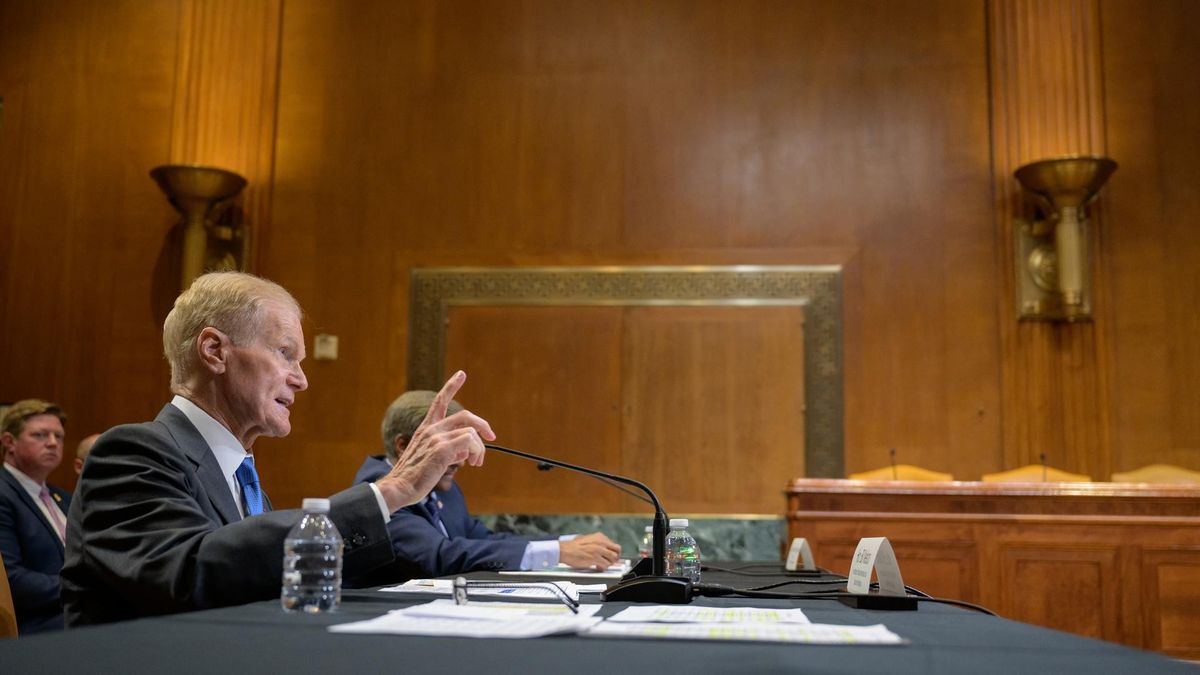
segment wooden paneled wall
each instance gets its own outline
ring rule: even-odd
[[[243,208],[257,238],[257,270],[291,288],[307,310],[306,331],[339,335],[340,360],[306,363],[311,387],[296,404],[292,438],[262,442],[260,460],[273,501],[285,505],[342,487],[366,452],[376,451],[379,414],[406,382],[408,272],[413,266],[641,264],[843,264],[846,468],[853,471],[885,464],[891,446],[900,460],[971,478],[1048,455],[1052,464],[1095,476],[1160,460],[1200,469],[1196,398],[1200,248],[1186,226],[1200,216],[1198,50],[1187,31],[1199,17],[1189,1],[1059,0],[793,2],[688,0],[642,2],[301,0],[0,1],[0,400],[37,396],[56,399],[72,411],[71,440],[110,424],[148,418],[168,397],[157,329],[175,291],[169,233],[177,217],[146,173],[169,160],[218,163],[251,177]],[[1096,210],[1096,323],[1070,326],[1016,324],[1009,220],[1017,207],[1013,167],[1044,154],[1105,151],[1121,163]]]

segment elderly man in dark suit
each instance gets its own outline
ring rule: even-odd
[[[279,596],[284,538],[301,515],[296,511],[272,511],[253,465],[253,445],[260,436],[286,436],[291,430],[289,407],[308,384],[300,364],[306,354],[299,306],[293,297],[279,285],[241,272],[203,274],[177,299],[164,324],[164,351],[171,367],[172,399],[153,422],[115,427],[102,435],[89,454],[69,516],[66,562],[61,575],[67,625],[98,623],[268,599]],[[344,574],[348,579],[393,559],[385,525],[390,513],[423,498],[450,464],[482,464],[483,441],[495,438],[486,421],[466,411],[446,416],[447,405],[466,379],[461,370],[446,383],[417,434],[413,451],[379,480],[332,495],[330,516],[345,539]]]
[[[57,405],[42,400],[30,399],[17,402],[8,409],[0,423],[0,453],[4,465],[0,472],[0,549],[12,594],[20,634],[63,629],[63,609],[60,599],[59,572],[63,566],[66,511],[70,502],[70,493],[46,483],[46,479],[62,460],[65,414]]]

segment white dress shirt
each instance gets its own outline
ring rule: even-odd
[[[58,514],[51,513],[45,503],[41,498],[41,492],[44,485],[37,482],[12,465],[5,462],[4,466],[18,481],[27,492],[47,520],[52,524],[52,528],[61,540],[65,543],[59,527],[59,523],[65,527],[66,519],[61,507],[57,508]],[[57,503],[57,498],[52,492],[51,497]]]
[[[182,396],[176,395],[170,403],[182,412],[196,428],[210,448],[220,467],[228,487],[242,517],[246,516],[242,492],[235,475],[238,468],[247,456],[252,456],[252,452],[241,447],[240,443],[227,428],[198,406]],[[373,482],[369,484],[375,496],[382,517],[385,523],[391,518],[381,491]]]

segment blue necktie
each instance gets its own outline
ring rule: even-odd
[[[264,503],[263,496],[258,475],[255,468],[252,456],[247,456],[235,472],[235,476],[242,491],[247,515],[257,515],[264,512]]]
[[[430,493],[426,503],[427,509],[433,518],[434,523],[445,536],[449,537],[448,532],[440,516],[440,507],[439,502],[435,493]]]

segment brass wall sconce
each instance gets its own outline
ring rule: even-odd
[[[196,277],[207,270],[244,270],[248,262],[249,234],[244,226],[233,224],[217,224],[210,219],[217,207],[237,196],[247,184],[247,180],[234,172],[214,167],[191,165],[163,165],[155,168],[149,173],[169,199],[170,203],[183,215],[183,246],[181,272],[181,288],[186,289]]]
[[[1095,199],[1100,189],[1119,165],[1109,158],[1093,156],[1068,156],[1032,162],[1019,167],[1013,174],[1030,197],[1030,217],[1017,219],[1014,225],[1016,264],[1018,317],[1023,320],[1074,321],[1091,319],[1091,297],[1090,242],[1085,207]]]

